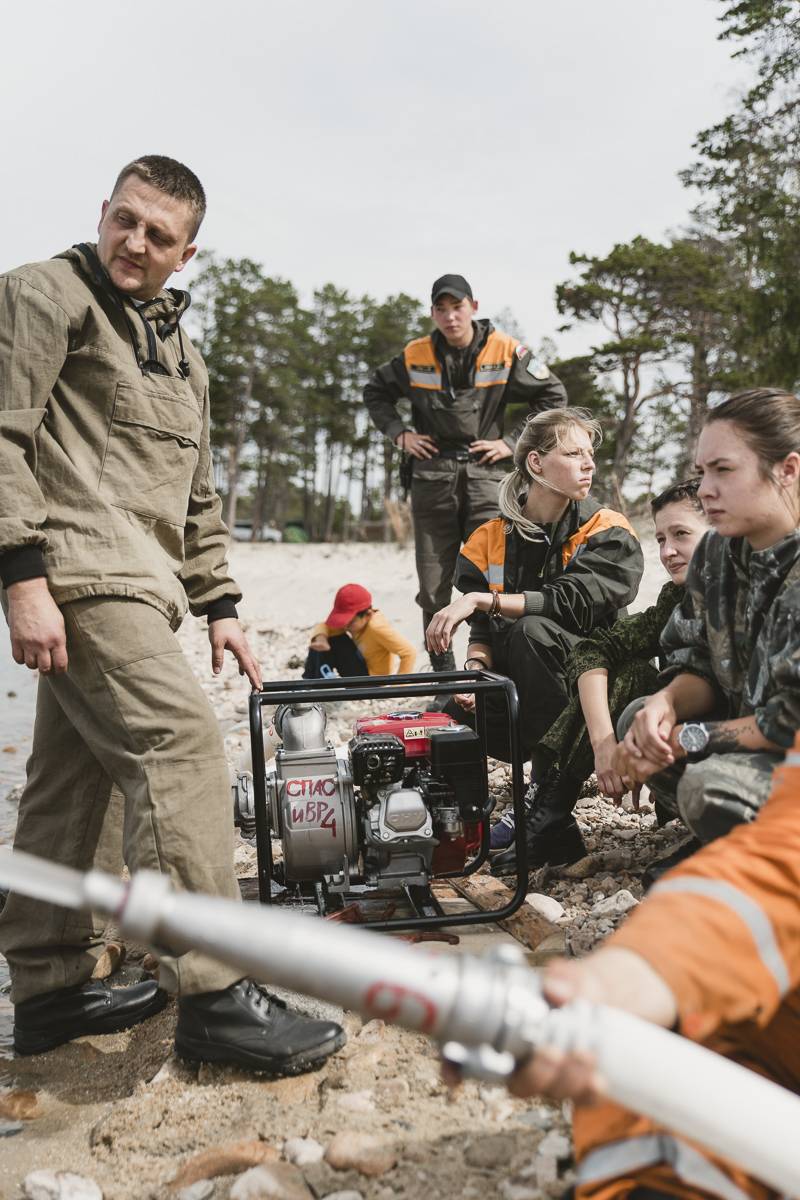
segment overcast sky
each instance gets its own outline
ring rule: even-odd
[[[728,111],[748,73],[716,39],[719,0],[282,0],[174,0],[133,4],[30,0],[4,9],[0,80],[3,180],[0,190],[0,269],[48,256],[95,232],[99,208],[120,165],[140,153],[165,153],[187,162],[203,180],[210,204],[200,243],[224,255],[252,257],[295,283],[304,297],[325,281],[382,298],[401,289],[426,301],[433,277],[452,270],[468,276],[487,316],[509,306],[533,343],[558,327],[553,286],[568,275],[570,250],[601,253],[639,233],[656,238],[685,220],[693,200],[675,177],[691,160],[693,136]],[[575,352],[589,343],[587,333],[556,337],[561,352]]]

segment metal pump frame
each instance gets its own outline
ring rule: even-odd
[[[516,883],[512,900],[497,909],[461,914],[421,915],[366,922],[369,928],[383,931],[424,929],[495,922],[512,916],[524,901],[528,884],[525,825],[523,763],[519,733],[519,703],[515,684],[508,678],[486,670],[364,677],[360,676],[314,680],[268,681],[250,697],[249,718],[252,757],[259,900],[263,905],[272,903],[273,864],[266,792],[266,765],[264,752],[262,710],[265,705],[329,703],[371,699],[411,701],[416,698],[469,692],[475,694],[475,725],[484,757],[488,757],[487,741],[486,700],[492,694],[503,695],[508,719],[512,798],[515,817]],[[437,874],[434,879],[461,878],[477,871],[487,860],[489,853],[489,810],[483,813],[482,841],[478,854],[466,864],[462,871]]]

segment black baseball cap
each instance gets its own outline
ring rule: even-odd
[[[463,276],[455,274],[447,274],[438,278],[432,286],[431,295],[431,301],[434,305],[442,295],[451,295],[457,300],[461,300],[466,297],[473,301],[474,297],[470,285]]]

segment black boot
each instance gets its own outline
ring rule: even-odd
[[[127,987],[113,988],[103,981],[92,980],[84,984],[43,993],[14,1005],[14,1048],[18,1055],[38,1054],[82,1036],[107,1034],[127,1029],[162,1010],[168,999],[167,993],[150,980]]]
[[[653,861],[645,870],[642,877],[642,883],[645,891],[654,885],[671,869],[690,857],[700,849],[702,844],[696,837],[693,836],[680,845],[668,855]]]
[[[344,1045],[346,1038],[343,1030],[335,1022],[315,1020],[288,1010],[285,1004],[250,979],[244,979],[221,991],[184,996],[179,1001],[175,1045],[176,1054],[189,1060],[232,1064],[272,1075],[294,1075],[317,1068],[333,1053]]]
[[[536,788],[534,805],[525,830],[529,870],[546,865],[562,865],[576,862],[588,853],[573,813],[583,781],[562,774],[556,770],[551,770]],[[517,868],[516,846],[512,844],[507,850],[492,857],[491,872],[498,875],[515,873]]]

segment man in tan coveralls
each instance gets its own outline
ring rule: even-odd
[[[33,745],[14,846],[80,870],[91,869],[99,850],[106,866],[121,867],[109,801],[115,784],[124,796],[124,858],[130,868],[162,871],[187,890],[237,898],[228,771],[217,721],[174,636],[187,610],[207,617],[215,673],[229,649],[255,688],[262,678],[235,613],[240,594],[226,567],[228,539],[214,487],[210,452],[208,380],[203,361],[178,325],[189,296],[164,284],[190,260],[206,205],[202,186],[190,170],[169,158],[148,155],[125,166],[102,207],[97,245],[79,245],[49,261],[25,266],[0,277],[0,576],[14,659],[41,673]],[[35,1054],[83,1034],[112,1032],[142,1020],[164,1006],[167,990],[179,994],[176,1050],[187,1058],[230,1062],[278,1074],[310,1069],[344,1043],[340,1027],[293,1014],[253,982],[195,952],[161,959],[160,981],[113,989],[90,978],[101,947],[100,922],[12,894],[0,918],[0,948],[11,966],[16,1051]]]

